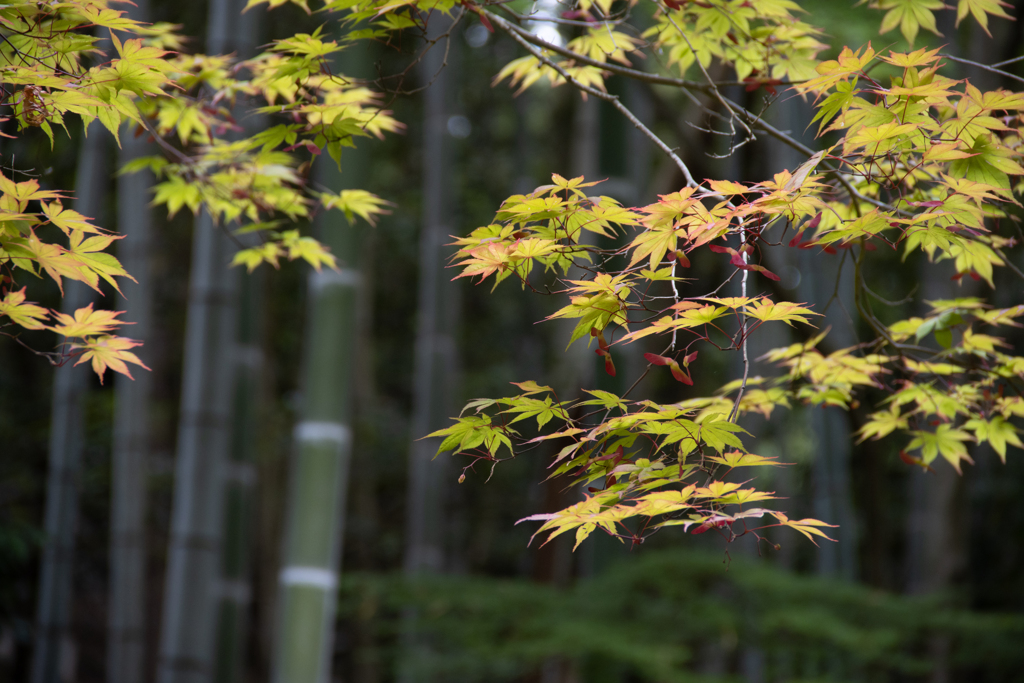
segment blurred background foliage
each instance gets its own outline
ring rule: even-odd
[[[563,588],[523,580],[476,577],[435,577],[412,584],[397,577],[361,573],[347,577],[342,591],[344,642],[351,644],[354,632],[370,630],[379,644],[364,656],[387,662],[401,656],[401,613],[411,605],[422,614],[425,646],[403,663],[443,680],[476,681],[528,680],[546,667],[559,669],[567,681],[647,681],[838,680],[912,680],[933,670],[928,644],[938,635],[949,640],[953,676],[959,680],[1012,680],[1016,674],[1024,619],[1020,615],[986,614],[958,607],[950,596],[904,597],[852,583],[796,574],[745,558],[733,560],[705,551],[666,548],[620,559],[599,574]]]

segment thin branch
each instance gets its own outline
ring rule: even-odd
[[[580,91],[606,101],[611,104],[664,153],[672,160],[682,173],[688,186],[696,188],[698,185],[687,166],[676,153],[674,149],[670,147],[637,118],[616,96],[595,88],[585,85],[571,75],[563,68],[541,52],[524,36],[522,31],[506,20],[494,14],[487,12],[492,21],[504,30],[531,54],[544,64],[555,70],[560,76]]]
[[[492,21],[496,20],[504,23],[503,29],[510,33],[514,33],[536,46],[561,55],[570,59],[577,63],[596,67],[614,74],[622,75],[639,81],[661,85],[668,85],[690,89],[708,93],[710,87],[697,81],[661,76],[640,70],[622,66],[612,63],[598,61],[569,49],[543,39],[487,10],[482,10]],[[719,86],[738,85],[749,85],[740,81],[718,83]]]
[[[521,22],[545,22],[568,26],[588,28],[592,28],[596,25],[592,21],[568,19],[560,17],[540,15],[540,14],[523,15],[513,10],[506,5],[502,5],[502,9],[517,20]],[[620,19],[608,19],[602,23],[618,25],[627,18],[624,17]]]
[[[731,111],[729,104],[725,102],[723,97],[715,83],[701,61],[697,58],[696,62],[709,85],[710,89],[710,94],[722,104],[726,109]],[[685,32],[681,29],[670,14],[665,14],[672,25],[687,44],[690,49],[692,54],[697,55],[697,53]],[[732,135],[735,135],[735,127],[732,122],[737,119],[750,137],[754,135],[744,120],[734,115],[729,118],[730,131]]]
[[[1024,280],[1024,274],[1009,258],[1001,249],[993,247],[993,251],[1003,260],[1005,265],[1020,278]]]
[[[748,379],[750,363],[748,353],[747,324],[746,318],[742,317],[746,307],[742,306],[740,310],[741,318],[740,329],[743,365],[743,374],[738,393],[728,419],[732,423],[736,418]],[[747,298],[747,284],[749,271],[744,267],[741,278],[741,298]],[[745,249],[746,243],[746,235],[741,229],[740,234],[742,259],[745,265],[748,263],[748,255]]]
[[[1015,63],[1024,60],[1024,56],[1018,57],[1002,61],[991,65],[993,67],[1000,67]]]
[[[953,56],[948,54],[940,53],[940,56],[955,62],[961,63],[985,70],[1019,82],[1024,82],[1024,78],[997,68],[970,60]]]
[[[718,87],[732,85],[748,85],[743,82],[720,82],[709,85],[690,80],[660,76],[636,69],[596,60],[545,40],[487,10],[480,10],[521,44],[525,41],[533,45],[571,59],[576,63],[593,66],[614,74],[625,76],[641,82],[656,85],[669,85],[681,88],[687,91],[694,90],[714,96]],[[748,124],[762,131],[790,147],[812,157],[815,151],[766,122],[759,116],[718,93],[721,102]],[[851,197],[887,211],[897,211],[895,207],[862,194],[837,170],[826,167]],[[529,51],[569,80],[575,81],[549,59],[528,47]],[[584,85],[579,84],[580,89],[589,92]],[[610,97],[605,93],[602,99]],[[669,148],[660,146],[664,151]]]
[[[750,124],[795,150],[810,156],[814,155],[815,151],[786,134],[744,108],[725,98],[725,102],[739,115],[747,117]],[[832,169],[826,165],[826,171],[833,175],[851,197],[887,211],[900,211],[895,207],[864,195],[857,191],[838,169]]]

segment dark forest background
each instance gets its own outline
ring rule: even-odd
[[[535,380],[566,388],[580,381],[622,392],[642,368],[642,343],[623,350],[618,379],[603,374],[593,353],[564,352],[565,328],[540,321],[562,304],[505,282],[492,293],[444,270],[447,238],[489,223],[503,198],[546,183],[551,172],[607,179],[600,192],[639,206],[683,185],[676,169],[602,102],[583,101],[565,86],[519,94],[490,80],[518,51],[473,20],[454,31],[447,70],[427,79],[423,68],[381,84],[396,91],[388,105],[408,130],[345,152],[340,183],[369,189],[395,204],[377,225],[318,222],[303,229],[348,235],[342,265],[361,273],[346,353],[353,354],[353,431],[334,660],[335,680],[371,683],[399,680],[625,683],[631,681],[1024,681],[1024,461],[1012,448],[1005,465],[987,448],[975,448],[962,478],[942,463],[930,474],[902,463],[897,440],[857,443],[854,433],[872,404],[849,412],[797,407],[746,422],[751,450],[793,465],[757,473],[760,486],[780,492],[786,510],[838,524],[837,543],[815,546],[793,533],[771,536],[776,546],[666,530],[637,547],[596,535],[573,554],[568,539],[528,546],[533,528],[516,520],[569,503],[576,491],[545,482],[547,451],[537,450],[491,472],[442,455],[410,477],[410,458],[429,459],[437,443],[415,442],[475,397],[506,395],[511,381]],[[232,645],[221,653],[215,678],[226,683],[268,680],[293,428],[303,405],[302,363],[309,313],[306,268],[291,263],[247,278],[248,318],[237,324],[256,369],[247,380],[243,452],[224,486],[237,485],[222,543],[237,599]],[[32,673],[53,432],[55,369],[32,349],[52,349],[52,334],[0,340],[0,680],[23,683]],[[175,487],[193,222],[186,210],[170,220],[157,210],[148,253],[153,314],[139,355],[151,368],[150,434],[145,443],[144,606],[145,680],[154,680]],[[83,381],[80,460],[71,477],[77,494],[69,626],[56,649],[60,680],[93,683],[108,679],[113,424],[121,385]],[[804,160],[762,139],[721,160],[712,155],[728,146],[679,94],[611,78],[608,86],[683,153],[695,176],[757,181]],[[825,309],[836,347],[852,344],[858,327],[841,295],[833,298],[843,256],[794,251],[774,266],[779,294]],[[43,135],[26,135],[0,146],[3,166],[32,167],[46,187],[80,187],[85,140],[74,127],[51,154]],[[915,290],[920,300],[966,296],[986,283],[955,282],[894,258],[867,276],[880,297],[896,303]],[[1021,56],[1021,22],[997,21],[990,40],[976,28],[941,27],[949,39],[925,38],[963,57],[989,64]],[[828,28],[831,48],[896,39],[876,36],[878,15],[850,2],[805,1],[811,22]],[[809,107],[790,93],[733,92],[782,127],[812,143]],[[663,402],[707,394],[737,374],[737,362],[722,354],[705,364],[692,389],[650,378],[640,391]],[[406,46],[353,48],[341,61],[367,79],[403,71],[421,46],[411,35]],[[197,51],[208,41],[205,3],[155,1],[152,19],[182,24]],[[103,223],[131,233],[132,225],[118,225],[117,147],[99,130]],[[316,27],[323,18],[284,6],[238,43],[256,43]],[[795,341],[785,330],[754,338],[752,356]],[[991,74],[952,63],[949,71],[993,88],[1001,82]],[[994,299],[1009,299],[1021,286],[997,268]],[[409,501],[431,512],[418,536],[410,534]],[[697,260],[695,275],[710,280],[728,276]],[[891,320],[914,314],[911,303],[890,306]],[[430,82],[445,95],[401,94]],[[430,551],[425,560],[410,574],[410,554]],[[98,305],[120,309],[125,305],[111,294]],[[422,345],[431,344],[433,363],[422,362]],[[51,287],[44,304],[57,305],[59,293]],[[1018,330],[1007,342],[1020,349],[1024,336]],[[422,295],[433,276],[433,301]],[[1010,254],[1023,267],[1020,247]]]

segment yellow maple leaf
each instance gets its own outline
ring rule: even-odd
[[[126,323],[116,319],[123,311],[94,310],[92,302],[85,307],[77,309],[73,315],[61,313],[53,313],[59,324],[46,328],[68,337],[85,337],[97,335],[104,335],[119,326]]]
[[[102,384],[104,374],[107,368],[133,379],[126,363],[132,363],[140,366],[149,371],[149,369],[130,349],[141,345],[141,342],[127,338],[112,336],[103,336],[88,339],[84,343],[71,345],[73,349],[83,351],[75,365],[90,361],[93,369],[99,377]]]

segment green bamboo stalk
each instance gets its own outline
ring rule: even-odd
[[[444,568],[444,488],[447,469],[445,459],[434,460],[439,439],[421,439],[426,434],[444,427],[453,411],[456,378],[457,350],[453,335],[459,314],[458,291],[445,271],[445,245],[453,231],[451,209],[451,148],[447,126],[454,86],[458,83],[453,68],[457,64],[459,43],[453,39],[445,52],[440,45],[426,54],[420,65],[421,82],[429,85],[423,93],[424,113],[422,184],[423,208],[419,248],[419,277],[412,433],[406,503],[404,570],[410,577],[425,571],[438,572]],[[451,25],[440,15],[434,15],[429,23],[428,40],[441,36]]]
[[[258,270],[252,274],[239,277],[237,306],[224,314],[236,316],[236,337],[232,354],[233,386],[232,390],[230,448],[223,474],[222,544],[217,587],[217,621],[213,680],[217,683],[235,683],[243,678],[248,627],[250,623],[252,595],[251,569],[252,521],[255,511],[256,458],[262,375],[264,360],[261,342],[264,270]],[[263,11],[243,12],[245,0],[233,0],[232,16],[237,17],[238,28],[233,37],[233,49],[242,60],[255,56],[262,29]],[[242,116],[246,133],[251,134],[265,126],[265,116]],[[246,246],[256,246],[257,235],[250,234],[237,237]]]
[[[238,300],[238,336],[234,349],[235,374],[232,401],[230,449],[223,482],[224,494],[223,536],[221,550],[214,680],[218,683],[233,683],[241,679],[243,671],[252,592],[251,577],[251,549],[252,519],[255,507],[256,460],[259,402],[264,357],[260,343],[263,271],[242,277]]]
[[[145,634],[145,521],[147,470],[151,435],[149,425],[151,388],[151,378],[148,372],[135,373],[135,380],[118,375],[115,381],[116,398],[112,458],[112,475],[110,577],[107,674],[109,683],[134,683],[142,681]],[[137,280],[121,284],[125,297],[125,319],[133,321],[132,336],[145,342],[150,341],[152,293],[148,261],[151,240],[152,216],[146,200],[153,180],[149,172],[119,176],[118,183],[118,220],[125,237],[117,246],[122,266]],[[122,135],[124,146],[118,160],[121,165],[147,153],[146,141]]]
[[[412,428],[407,488],[403,570],[410,579],[426,573],[439,573],[445,569],[445,485],[449,468],[447,459],[433,459],[440,439],[421,439],[427,434],[443,427],[452,413],[456,380],[457,349],[453,334],[458,318],[458,291],[445,273],[444,245],[453,232],[451,207],[451,148],[447,126],[451,110],[450,104],[457,77],[453,72],[458,60],[458,41],[453,40],[445,46],[439,45],[427,52],[419,66],[421,82],[427,85],[423,98],[422,212],[419,247],[419,269],[417,327],[415,346]],[[404,653],[399,680],[405,683],[426,679],[416,667],[430,645],[418,632],[420,619],[413,609],[407,609],[403,621]],[[438,13],[428,18],[428,40],[436,40],[451,28],[450,21]]]
[[[89,365],[73,367],[71,361],[55,369],[49,447],[49,465],[44,526],[47,537],[43,551],[36,622],[37,636],[30,679],[35,683],[56,683],[74,676],[74,645],[70,631],[74,545],[78,511],[78,481],[83,443],[83,401],[89,382]],[[99,125],[90,126],[91,133],[82,144],[76,176],[76,211],[100,221],[109,170],[106,163],[109,140]],[[93,300],[93,293],[82,283],[65,280],[62,312],[69,314]]]
[[[345,224],[338,213],[321,213],[316,222],[320,238],[338,258],[338,269],[309,274],[308,297],[300,421],[296,424],[290,472],[282,566],[279,577],[279,605],[272,669],[273,683],[326,683],[330,678],[335,608],[352,438],[351,421],[355,351],[357,347],[357,288],[361,286],[359,226]],[[332,190],[357,186],[369,164],[365,141],[355,149],[346,149],[342,162],[345,173],[341,175],[328,158],[317,169],[318,181]],[[351,47],[341,70],[355,77],[366,55]]]
[[[219,568],[223,500],[222,473],[229,444],[229,420],[231,365],[230,361],[236,272],[228,269],[230,254],[228,239],[204,211],[196,222],[190,278],[190,299],[187,317],[182,396],[179,422],[174,496],[157,679],[159,683],[208,683],[212,674],[215,636],[217,579]]]
[[[146,628],[145,609],[147,464],[151,449],[150,417],[152,380],[149,372],[136,372],[134,381],[119,374],[115,379],[115,407],[112,456],[110,530],[110,575],[108,607],[107,683],[141,683],[144,675]],[[119,175],[117,183],[117,225],[124,238],[117,244],[121,264],[136,280],[123,282],[125,319],[134,322],[130,335],[147,343],[151,341],[152,291],[149,261],[151,245],[152,213],[148,205],[149,191],[155,181],[149,170],[136,173]],[[145,139],[130,134],[130,127],[124,127],[118,159],[119,167],[153,152]],[[129,12],[133,18],[145,21],[150,17],[148,0],[137,0]],[[148,349],[144,345],[140,351],[144,359]]]
[[[228,267],[235,247],[222,227],[215,226],[209,214],[202,211],[196,222],[193,240],[182,391],[175,470],[175,485],[160,645],[157,666],[157,683],[210,683],[214,674],[216,655],[218,598],[221,591],[220,568],[224,507],[224,477],[231,437],[230,413],[234,366],[232,362],[239,272]],[[238,5],[232,0],[212,0],[209,6],[207,53],[222,54],[235,49],[238,35]]]

